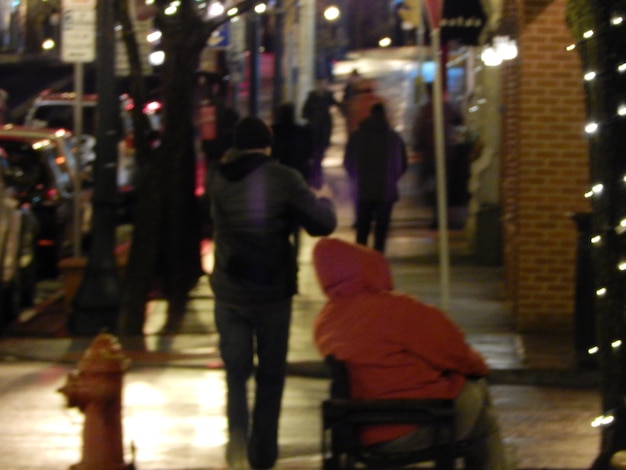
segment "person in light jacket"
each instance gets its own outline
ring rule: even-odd
[[[314,322],[314,341],[323,356],[333,355],[346,364],[350,380],[351,395],[358,399],[452,399],[459,414],[457,425],[457,439],[475,439],[473,451],[466,462],[469,468],[480,470],[504,470],[510,468],[506,461],[497,421],[491,403],[485,378],[489,370],[483,357],[466,342],[463,333],[441,310],[393,290],[393,281],[389,265],[382,254],[363,246],[332,238],[322,238],[316,243],[313,253],[313,262],[319,284],[329,299]],[[379,425],[364,428],[361,435],[361,442],[381,452],[405,452],[430,446],[433,437],[428,429],[407,425]]]

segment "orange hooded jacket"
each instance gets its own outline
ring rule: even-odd
[[[443,312],[412,297],[394,292],[390,268],[383,255],[366,247],[331,238],[323,238],[318,241],[313,252],[313,261],[319,283],[329,300],[315,320],[314,332],[315,342],[322,355],[333,355],[347,364],[351,385],[351,393],[354,398],[386,399],[395,398],[430,398],[455,399],[460,392],[468,376],[485,376],[489,370],[482,356],[466,343],[463,333]],[[361,436],[364,446],[392,440],[414,430],[412,426],[375,426],[364,429]]]

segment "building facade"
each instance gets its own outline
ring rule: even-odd
[[[574,40],[565,20],[566,0],[505,0],[503,20],[515,18],[519,51],[519,58],[504,66],[502,73],[502,140],[501,167],[502,229],[508,296],[511,301],[516,327],[519,332],[570,332],[574,326],[577,246],[577,228],[571,217],[574,213],[589,212],[590,206],[584,195],[589,185],[588,147],[584,131],[585,112],[581,64],[578,55],[565,49]]]

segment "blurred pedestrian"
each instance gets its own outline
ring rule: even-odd
[[[7,122],[8,116],[8,92],[5,90],[0,88],[0,125],[4,124]]]
[[[208,183],[214,231],[215,263],[209,280],[215,296],[215,322],[220,337],[219,345],[226,372],[227,392],[228,443],[226,453],[229,468],[247,468],[246,458],[252,468],[272,468],[278,456],[278,434],[280,410],[286,371],[286,361],[293,295],[297,292],[297,261],[289,241],[290,228],[295,221],[310,234],[316,236],[330,234],[336,227],[336,213],[327,186],[316,193],[310,189],[300,174],[270,158],[272,139],[271,129],[261,120],[254,117],[246,117],[238,122],[234,136],[234,147],[222,157]],[[256,384],[253,408],[249,412],[247,383],[254,371]]]
[[[431,228],[437,228],[438,224],[437,216],[436,177],[436,153],[434,123],[433,92],[433,83],[426,83],[427,101],[418,108],[412,131],[413,140],[412,144],[413,150],[420,153],[422,162],[420,181],[425,203],[433,209],[434,220]],[[448,100],[444,100],[443,107],[444,148],[447,162],[453,161],[453,145],[455,141],[455,127],[464,124],[464,119],[462,115]],[[449,185],[451,171],[448,170],[446,187]]]
[[[391,128],[387,119],[384,104],[378,103],[371,107],[370,116],[362,121],[358,129],[351,133],[346,147],[343,164],[349,177],[356,203],[356,242],[366,246],[374,222],[374,249],[384,253],[393,206],[398,199],[398,181],[407,168],[407,155],[404,142],[400,135]]]
[[[293,103],[283,103],[278,108],[275,121],[272,126],[273,138],[272,157],[276,158],[279,162],[295,169],[304,177],[305,181],[310,182],[311,172],[314,157],[312,127],[308,124],[302,124],[297,122],[295,116],[295,107]]]
[[[360,77],[352,82],[352,86],[348,93],[348,97],[344,99],[343,106],[345,114],[347,130],[348,134],[356,130],[362,120],[368,117],[372,104],[384,102],[377,94],[375,90],[376,86],[374,81]]]
[[[272,125],[273,137],[272,157],[276,159],[281,163],[297,170],[303,177],[307,183],[311,184],[311,171],[314,158],[312,132],[310,125],[296,122],[295,115],[295,106],[291,103],[284,103],[279,106],[274,124]],[[295,223],[292,229],[294,250],[297,256],[299,252],[300,240],[300,227]]]
[[[317,188],[321,187],[323,183],[322,162],[326,151],[329,146],[333,124],[332,118],[330,110],[333,105],[342,110],[341,104],[335,98],[332,92],[328,88],[327,80],[319,78],[316,82],[316,88],[308,94],[303,106],[302,117],[307,120],[312,129],[314,154],[311,177],[311,182],[313,187]]]
[[[344,88],[343,92],[342,103],[344,107],[344,111],[347,103],[354,95],[356,91],[357,84],[361,81],[361,76],[357,68],[353,69],[348,77],[348,80]]]
[[[489,369],[483,357],[467,343],[461,330],[440,310],[417,299],[393,290],[393,280],[389,264],[381,254],[373,250],[333,238],[324,238],[317,242],[313,251],[313,262],[319,283],[328,300],[315,321],[314,334],[316,345],[323,356],[332,355],[347,365],[351,395],[357,399],[438,399],[453,400],[457,413],[456,436],[458,440],[472,440],[472,445],[466,457],[466,468],[477,470],[507,470],[512,468],[506,459],[496,414],[491,402],[486,376]],[[430,427],[422,428],[404,425],[363,426],[360,436],[362,444],[379,453],[401,453],[421,450],[431,445],[437,437]]]

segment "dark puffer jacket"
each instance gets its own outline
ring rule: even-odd
[[[344,167],[356,189],[356,194],[359,200],[380,202],[385,201],[396,201],[398,197],[397,183],[407,167],[407,157],[405,145],[399,134],[392,129],[384,117],[372,115],[360,123],[359,128],[351,134],[346,147],[344,158]]]
[[[234,304],[265,303],[289,298],[297,292],[297,263],[295,251],[288,238],[294,226],[300,226],[313,236],[329,235],[336,227],[336,217],[333,202],[324,198],[319,199],[311,192],[303,178],[298,172],[275,161],[263,154],[232,151],[225,156],[217,167],[216,173],[209,178],[208,189],[211,201],[211,211],[214,225],[215,263],[210,280],[213,291],[220,300]]]

